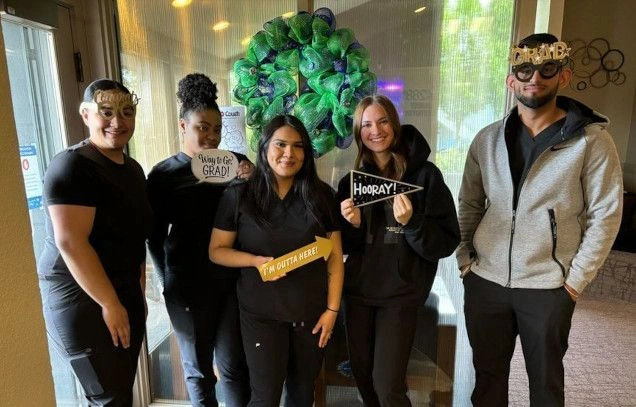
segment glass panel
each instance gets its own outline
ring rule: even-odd
[[[232,87],[230,74],[235,60],[243,56],[246,48],[242,41],[262,28],[262,23],[282,14],[295,10],[296,0],[235,1],[194,1],[184,8],[172,7],[170,1],[143,0],[129,1],[118,0],[117,5],[121,50],[122,74],[124,83],[140,96],[135,134],[129,146],[131,155],[149,172],[154,164],[180,151],[180,142],[178,136],[178,108],[175,94],[178,81],[188,73],[203,72],[218,84],[218,106],[231,106]],[[149,309],[147,328],[151,390],[153,400],[188,401],[176,340],[172,332],[161,292],[162,288],[149,259],[147,270],[147,297]],[[211,26],[222,20],[231,22],[226,30],[214,31]]]
[[[39,257],[45,237],[45,215],[42,206],[42,192],[43,174],[53,155],[65,147],[58,78],[55,63],[52,33],[46,30],[32,27],[24,23],[9,20],[3,17],[2,24],[14,114],[20,149],[21,161],[27,195],[33,237],[35,257]],[[84,399],[76,383],[74,375],[50,344],[49,348],[57,406],[74,406],[85,405]]]
[[[358,40],[371,54],[370,70],[378,76],[378,92],[389,96],[397,106],[403,122],[413,124],[424,134],[432,149],[429,159],[439,165],[452,192],[456,196],[469,143],[479,129],[504,115],[506,91],[504,82],[507,66],[507,53],[513,20],[514,0],[317,0],[312,2],[315,8],[328,7],[336,14],[336,28],[350,28]],[[131,151],[148,172],[155,163],[178,151],[177,125],[176,82],[186,74],[196,71],[205,73],[219,84],[219,105],[231,105],[232,64],[246,53],[240,41],[255,34],[267,20],[295,9],[298,1],[192,1],[187,7],[175,8],[168,2],[117,0],[124,81],[141,96],[136,134],[131,144]],[[418,328],[410,368],[415,378],[427,371],[436,377],[429,385],[437,394],[414,390],[411,395],[414,404],[427,403],[434,397],[440,405],[454,391],[457,404],[467,403],[472,371],[461,306],[463,291],[456,274],[455,260],[451,257],[441,262],[433,293],[422,309],[422,320],[428,320],[436,326],[435,335],[424,325]],[[161,289],[149,263],[148,294],[150,309],[148,335],[154,397],[182,400],[187,398],[182,381],[177,349],[162,302]],[[356,153],[355,144],[346,150],[335,149],[317,160],[320,176],[335,187],[338,180],[351,169]],[[356,394],[328,385],[327,398],[329,403],[350,401],[358,404]],[[226,30],[214,32],[209,27],[223,19],[231,23]],[[335,357],[334,363],[346,374],[345,359]]]
[[[511,42],[513,17],[515,2],[506,0],[457,0],[446,2],[442,30],[440,77],[441,84],[438,109],[438,132],[436,162],[440,168],[454,196],[458,194],[466,155],[471,142],[478,130],[491,123],[504,117],[506,95],[505,80],[508,67],[507,58]],[[472,353],[468,341],[463,310],[463,286],[458,276],[456,259],[452,256],[441,261],[438,272],[443,278],[457,311],[457,340],[455,356],[455,368],[454,401],[457,405],[468,404],[473,385]]]
[[[337,27],[352,28],[358,41],[368,49],[371,55],[370,70],[378,76],[378,92],[389,97],[397,107],[402,122],[415,125],[424,135],[432,149],[429,159],[437,164],[454,196],[458,193],[468,146],[477,131],[504,114],[506,91],[505,87],[506,63],[513,18],[514,2],[507,0],[366,1],[362,0],[316,0],[315,7],[328,7],[337,13]],[[472,377],[469,346],[466,338],[462,306],[463,289],[457,277],[455,260],[452,256],[440,262],[437,279],[428,300],[418,311],[418,327],[409,367],[409,395],[414,405],[434,401],[439,404],[449,403],[450,390],[454,392],[454,404],[461,405],[468,403]],[[348,150],[338,150],[318,160],[321,176],[334,185],[353,165],[355,150],[354,146]],[[355,404],[356,396],[330,385],[327,389],[327,404],[346,399]],[[417,381],[417,377],[435,376],[434,382]],[[436,369],[429,371],[431,362]]]

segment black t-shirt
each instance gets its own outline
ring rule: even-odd
[[[315,220],[302,199],[291,191],[270,209],[270,228],[258,224],[251,210],[244,200],[245,185],[227,188],[220,203],[215,222],[216,228],[237,233],[235,244],[237,250],[263,256],[279,257],[316,241],[315,236],[326,237],[327,233],[339,230],[337,203],[330,187],[323,183],[322,191],[315,191],[316,194],[325,194],[330,207],[322,209],[329,212],[321,220],[322,226]],[[238,284],[239,303],[241,308],[251,313],[272,319],[291,322],[315,321],[325,309],[327,302],[327,262],[321,258],[290,272],[279,280],[264,283],[255,267],[242,268]]]
[[[185,305],[192,305],[206,301],[211,294],[215,280],[219,278],[237,278],[238,271],[215,264],[209,260],[209,243],[215,215],[223,192],[228,184],[215,184],[199,181],[194,175],[191,168],[191,157],[181,152],[155,165],[149,174],[147,184],[148,195],[154,214],[153,230],[148,241],[148,245],[155,266],[163,279],[165,296],[168,301]],[[239,161],[247,160],[246,156],[234,153]]]
[[[144,172],[140,165],[130,157],[124,155],[124,164],[117,164],[102,154],[87,140],[86,140],[56,155],[51,162],[45,176],[44,187],[44,201],[46,207],[53,205],[76,205],[96,208],[92,229],[88,240],[96,252],[107,275],[116,289],[131,284],[138,284],[140,276],[140,266],[145,260],[145,241],[150,229],[151,211],[146,197]],[[38,272],[42,280],[74,280],[55,244],[54,235],[50,217],[47,210],[46,228],[47,234],[43,252],[38,263]]]
[[[519,190],[528,172],[532,165],[542,152],[555,143],[555,137],[559,137],[562,128],[565,122],[565,118],[558,120],[533,137],[530,133],[525,125],[517,118],[515,122],[516,126],[516,133],[509,143],[509,154],[511,173],[515,190],[515,202],[518,197]]]

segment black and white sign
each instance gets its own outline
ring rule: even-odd
[[[383,200],[389,199],[398,194],[406,194],[418,191],[423,189],[423,187],[373,175],[355,170],[351,170],[351,196],[354,202],[354,206],[359,207]]]

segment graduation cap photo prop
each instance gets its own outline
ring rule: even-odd
[[[359,171],[351,170],[351,195],[355,207],[359,207],[380,201],[389,199],[398,194],[406,194],[418,191],[423,189],[423,187],[365,173]]]

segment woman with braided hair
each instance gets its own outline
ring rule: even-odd
[[[191,168],[192,157],[203,150],[217,148],[221,140],[221,114],[218,106],[216,85],[204,74],[192,72],[179,81],[177,95],[180,104],[179,119],[179,132],[182,139],[182,151],[157,164],[148,175],[147,190],[155,217],[154,226],[148,245],[156,269],[163,283],[166,306],[179,345],[187,389],[193,406],[218,406],[215,389],[216,379],[213,368],[213,359],[218,369],[226,406],[245,406],[249,398],[249,382],[240,333],[236,288],[237,271],[212,263],[208,257],[208,243],[219,201],[226,185],[201,182],[194,175]],[[240,163],[235,182],[249,178],[254,166],[242,154],[235,154]]]

